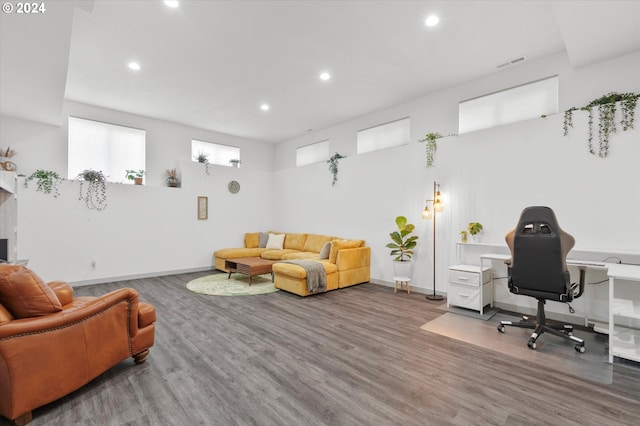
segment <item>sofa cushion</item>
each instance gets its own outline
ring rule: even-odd
[[[245,236],[244,243],[244,247],[247,248],[258,248],[259,246],[259,233],[246,233]]]
[[[276,250],[266,249],[261,255],[262,259],[275,260],[279,260],[283,259],[283,255],[284,256],[291,253],[301,253],[297,250],[290,249],[286,249]]]
[[[214,257],[222,259],[226,259],[246,257],[258,257],[266,250],[263,248],[227,248],[214,251]]]
[[[0,264],[0,304],[4,305],[15,318],[23,318],[48,315],[62,310],[62,306],[53,290],[39,277],[31,270],[21,265],[10,265]]]
[[[337,258],[337,254],[339,250],[351,248],[357,248],[362,246],[363,242],[362,240],[333,240],[331,243],[331,248],[329,258],[330,263],[336,263]]]
[[[319,260],[318,253],[312,252],[311,252],[294,251],[294,252],[283,254],[281,257],[282,260],[300,259],[315,260]]]
[[[303,251],[307,237],[307,234],[291,233],[286,233],[285,239],[283,248],[287,249],[291,249]]]
[[[313,234],[308,234],[304,246],[303,251],[319,253],[323,247],[327,243],[336,238],[335,237]]]
[[[330,259],[331,242],[329,241],[325,243],[319,253],[318,259]]]
[[[283,249],[284,240],[285,238],[285,234],[270,234],[269,237],[266,248],[269,249],[274,249],[279,250]]]
[[[260,232],[259,235],[259,243],[258,247],[261,248],[266,248],[267,242],[268,242],[269,234],[268,232]]]
[[[302,279],[306,278],[306,270],[302,266],[294,264],[288,263],[275,263],[272,268],[274,273],[286,275],[295,278]],[[337,272],[337,268],[335,264],[330,263],[326,261],[321,262],[324,267],[325,271],[327,275],[332,274]]]

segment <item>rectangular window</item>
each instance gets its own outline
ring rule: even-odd
[[[322,141],[305,146],[297,148],[296,151],[296,166],[302,166],[306,165],[320,162],[328,160],[329,156],[329,139]]]
[[[126,170],[145,170],[145,156],[146,134],[145,130],[138,129],[69,116],[68,127],[68,178],[72,179],[87,168],[103,172],[109,182],[134,183],[125,179]]]
[[[482,129],[557,113],[558,109],[558,75],[529,83],[465,101],[459,102],[459,134]]]
[[[197,140],[192,140],[192,160],[198,162],[204,162],[199,160],[201,158],[205,158],[208,163],[213,164],[227,166],[232,166],[231,160],[238,160],[238,165],[239,167],[240,153],[240,148],[231,146],[213,143]]]
[[[408,117],[395,121],[358,131],[357,136],[357,153],[359,154],[407,144],[408,144],[410,139],[410,118]]]

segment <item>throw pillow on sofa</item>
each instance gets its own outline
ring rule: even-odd
[[[259,235],[259,242],[258,247],[261,248],[266,248],[268,241],[269,237],[269,233],[267,232],[260,232]]]
[[[269,238],[266,247],[268,249],[276,249],[280,250],[283,249],[284,240],[286,234],[269,234]]]
[[[62,310],[62,305],[54,292],[44,281],[28,268],[18,265],[0,264],[0,302],[16,319],[47,315]]]
[[[331,243],[331,247],[330,251],[329,260],[332,263],[336,263],[338,251],[342,249],[357,248],[362,246],[362,241],[358,240],[333,240]]]
[[[319,254],[319,259],[323,260],[324,259],[328,259],[330,258],[331,242],[326,242],[323,246]]]

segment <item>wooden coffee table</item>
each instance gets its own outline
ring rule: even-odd
[[[264,259],[257,257],[247,257],[243,258],[234,258],[225,260],[225,267],[229,272],[229,279],[232,272],[240,273],[249,276],[249,285],[251,285],[253,276],[269,273],[271,273],[273,283],[273,277],[272,266],[276,261]]]

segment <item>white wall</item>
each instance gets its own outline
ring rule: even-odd
[[[68,102],[64,114],[146,129],[147,137],[145,186],[141,187],[114,183],[108,185],[108,207],[102,211],[88,210],[79,199],[79,182],[68,182],[61,184],[61,196],[57,198],[35,191],[35,181],[27,188],[22,185],[24,178],[18,180],[18,231],[17,258],[30,260],[29,266],[46,280],[64,279],[75,284],[83,284],[129,277],[187,270],[207,269],[212,267],[212,252],[217,248],[242,245],[244,232],[268,229],[273,222],[272,146],[262,143],[129,114]],[[1,116],[0,141],[16,150],[17,172],[27,176],[39,168],[57,171],[61,175],[66,175],[67,126],[57,127]],[[203,165],[191,161],[191,138],[241,147],[242,168],[210,166],[210,175],[206,175]],[[196,220],[197,196],[209,196],[209,220]],[[181,189],[165,187],[166,169],[178,168],[182,185]],[[238,194],[230,194],[226,188],[230,180],[240,181],[241,189]],[[90,266],[95,259],[96,267]]]
[[[416,225],[420,239],[412,288],[432,289],[432,222],[420,219],[426,198],[431,198],[434,179],[439,182],[445,199],[445,210],[437,217],[437,290],[445,293],[447,286],[447,267],[460,261],[456,249],[459,233],[471,220],[484,224],[482,241],[504,246],[504,236],[516,223],[522,208],[532,205],[548,205],[554,209],[563,228],[576,237],[576,249],[583,250],[586,258],[604,258],[608,253],[633,252],[640,254],[640,227],[636,226],[640,209],[640,124],[633,130],[612,135],[610,156],[606,159],[594,157],[587,152],[586,118],[576,113],[573,129],[568,137],[563,136],[563,111],[572,106],[581,106],[609,92],[640,92],[640,51],[630,55],[576,70],[572,70],[564,54],[512,67],[475,81],[441,91],[383,111],[283,142],[276,147],[276,228],[325,233],[365,239],[372,249],[372,281],[392,282],[392,263],[386,246],[397,215],[405,215]],[[457,106],[460,101],[556,74],[560,77],[560,114],[534,119],[439,140],[434,168],[427,168],[423,144],[416,142],[428,132],[457,133]],[[361,155],[356,155],[356,134],[358,130],[406,116],[411,116],[411,141],[409,145]],[[340,161],[339,182],[333,189],[327,163],[295,168],[295,147],[329,138],[332,153],[336,151],[349,157]],[[640,262],[639,255],[631,257]]]

